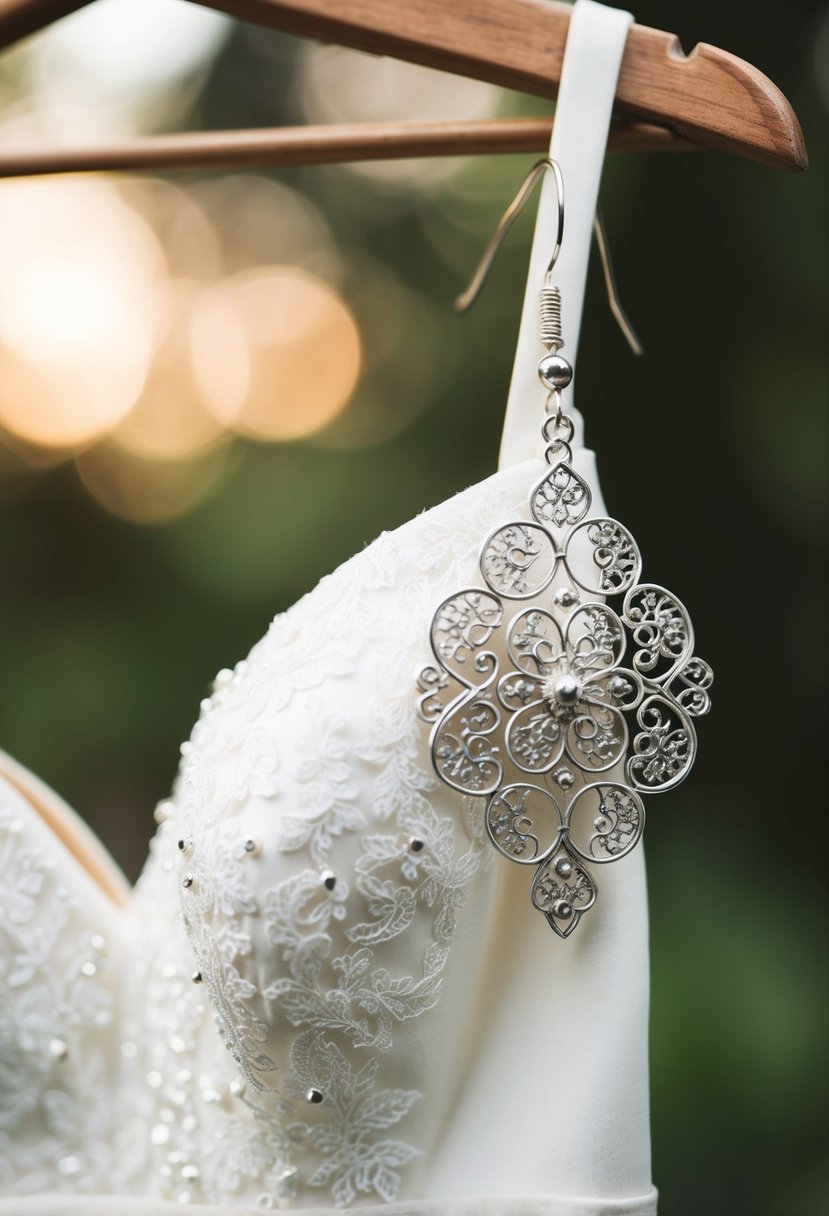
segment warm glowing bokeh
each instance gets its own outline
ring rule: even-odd
[[[205,404],[194,377],[189,338],[190,317],[193,304],[201,289],[200,285],[186,280],[170,280],[159,287],[156,292],[159,327],[158,340],[147,381],[135,405],[109,435],[114,444],[139,456],[168,460],[188,457],[216,443],[224,431],[223,425]]]
[[[221,174],[193,184],[186,193],[192,207],[196,207],[212,227],[221,246],[221,264],[226,274],[235,274],[257,266],[278,265],[300,266],[312,273],[330,280],[342,264],[342,255],[333,238],[328,220],[311,198],[281,181],[275,181],[252,172],[241,174]],[[174,239],[184,242],[192,232],[191,221],[182,214],[183,224],[165,236],[165,246]]]
[[[247,192],[241,179],[203,184],[192,193],[152,178],[119,185],[110,180],[77,178],[0,184],[0,424],[28,464],[43,464],[39,454],[69,455],[109,437],[84,480],[101,503],[130,518],[144,517],[103,486],[101,466],[118,449],[143,460],[184,461],[237,433],[262,441],[291,440],[318,432],[340,412],[354,390],[361,363],[360,340],[354,316],[331,286],[294,260],[337,266],[326,227],[312,207],[303,212],[301,197],[288,188],[253,177]],[[264,253],[277,253],[292,263],[222,275],[224,265],[262,264]]]
[[[292,440],[315,433],[332,420],[347,402],[358,380],[361,354],[359,332],[350,311],[329,285],[296,267],[269,267],[239,275],[204,293],[192,314],[191,345],[197,381],[216,416],[226,425],[249,437],[262,440]]]
[[[308,121],[314,123],[363,122],[452,119],[458,120],[482,119],[493,116],[500,102],[501,93],[495,86],[387,57],[367,55],[336,46],[313,45],[308,49],[303,62],[302,99]],[[357,163],[347,167],[354,172],[390,182],[416,182],[421,187],[457,174],[461,162],[459,158],[443,159]]]
[[[49,137],[76,143],[79,139],[107,136],[115,138],[156,125],[171,126],[190,104],[212,59],[227,36],[232,24],[222,15],[194,5],[175,4],[167,0],[140,0],[140,20],[133,0],[98,0],[49,27],[40,38],[18,52],[25,54],[35,91],[22,109],[39,114],[50,125]]]
[[[75,463],[82,482],[94,499],[110,513],[131,523],[148,524],[161,524],[187,513],[208,497],[226,471],[229,454],[227,445],[195,458],[162,461],[140,457],[105,442],[77,456]]]
[[[348,275],[324,212],[302,191],[262,174],[247,172],[187,180],[144,177],[66,177],[0,182],[0,433],[9,469],[20,468],[22,477],[73,459],[90,494],[106,509],[129,521],[154,522],[181,514],[216,487],[234,436],[275,443],[317,434],[339,415],[353,393],[361,367],[361,346],[354,306],[347,306],[333,285]],[[183,124],[233,26],[221,15],[160,0],[144,0],[140,29],[131,18],[132,0],[103,0],[61,21],[6,56],[16,88],[0,101],[0,147],[113,139]],[[393,103],[404,110],[418,84],[405,71]],[[341,91],[354,90],[354,76],[347,63],[335,76]],[[360,444],[365,429],[358,426],[339,442]]]
[[[318,432],[343,409],[356,385],[362,358],[355,318],[333,288],[296,261],[337,266],[325,222],[289,188],[254,177],[247,192],[239,178],[186,190],[154,179],[118,183],[100,179],[58,179],[0,185],[0,419],[12,451],[33,468],[75,455],[83,484],[105,509],[133,522],[156,523],[187,512],[211,491],[225,466],[224,459],[195,459],[227,444],[234,433],[264,441],[292,440]],[[262,264],[263,253],[278,254],[293,263],[223,275],[223,267]]]
[[[30,443],[59,449],[86,444],[107,432],[126,415],[140,395],[147,377],[158,325],[152,289],[165,271],[163,254],[155,236],[142,217],[121,198],[113,186],[94,180],[53,180],[41,182],[7,183],[0,188],[0,401],[0,422],[13,434]]]

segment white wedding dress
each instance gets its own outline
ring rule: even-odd
[[[525,871],[496,857],[483,828],[479,801],[445,787],[431,769],[427,734],[417,717],[413,673],[428,660],[429,623],[439,602],[475,577],[479,542],[496,524],[525,513],[528,491],[543,469],[539,429],[544,394],[537,382],[537,293],[552,242],[555,196],[546,188],[542,198],[499,473],[369,545],[282,616],[235,671],[220,673],[184,753],[174,797],[158,809],[159,827],[143,874],[134,892],[80,820],[47,789],[7,758],[0,770],[0,1213],[166,1214],[189,1202],[213,1212],[385,1210],[398,1216],[651,1216],[647,1070],[647,913],[642,849],[602,872],[601,900],[573,937],[560,941],[530,904]],[[572,18],[553,145],[567,188],[567,224],[560,266],[568,349],[575,347],[595,200],[628,15],[580,0]],[[591,454],[579,448],[574,461],[603,511]]]

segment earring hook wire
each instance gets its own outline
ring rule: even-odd
[[[557,208],[557,227],[554,247],[545,274],[548,283],[561,249],[564,227],[564,191],[561,170],[556,161],[548,156],[537,161],[530,169],[515,196],[502,215],[485,248],[469,284],[454,302],[455,312],[466,313],[475,302],[507,234],[528,201],[538,183],[547,171],[552,171],[556,186]],[[601,262],[609,306],[632,352],[639,357],[645,351],[621,302],[602,213],[598,207],[593,222],[593,227]]]
[[[644,347],[635,330],[632,323],[621,302],[607,235],[607,231],[601,206],[597,206],[593,224],[593,230],[601,262],[609,307],[633,354],[641,357],[644,353]]]

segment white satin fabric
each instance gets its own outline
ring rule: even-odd
[[[512,1197],[508,1200],[477,1195],[463,1200],[427,1201],[392,1203],[381,1208],[385,1216],[472,1216],[592,1216],[597,1209],[591,1200],[556,1201],[554,1205],[545,1197]],[[171,1216],[182,1211],[181,1204],[121,1197],[115,1201],[110,1197],[54,1195],[15,1200],[12,1207],[0,1198],[0,1213],[22,1216]],[[656,1211],[655,1196],[649,1205],[639,1200],[606,1204],[601,1210],[604,1216],[652,1216]],[[263,1208],[244,1208],[209,1205],[195,1209],[210,1216],[259,1216]],[[353,1216],[376,1216],[377,1206],[349,1209]],[[304,1216],[330,1216],[330,1208],[315,1208],[306,1212]]]
[[[429,626],[438,602],[476,580],[479,542],[498,523],[526,516],[529,489],[545,468],[537,459],[503,461],[499,473],[373,542],[276,621],[245,662],[219,676],[184,753],[174,798],[160,808],[160,824],[144,874],[131,896],[112,862],[57,798],[9,761],[0,769],[0,958],[0,1212],[47,1216],[111,1213],[162,1216],[188,1202],[216,1215],[267,1209],[311,1213],[386,1211],[398,1216],[652,1216],[647,1085],[648,956],[644,861],[641,848],[601,872],[601,898],[573,936],[560,941],[530,904],[527,872],[496,857],[482,827],[481,799],[465,798],[436,779],[425,731],[415,715],[414,672],[429,660]],[[581,0],[574,11],[556,129],[563,148],[584,131],[596,182],[628,17]],[[508,431],[520,412],[535,441],[541,415],[536,384],[531,398],[513,397]],[[590,184],[568,192],[568,223],[589,230]],[[604,511],[591,452],[580,449],[573,462],[593,493],[593,514]],[[539,356],[522,329],[515,385]],[[533,266],[544,253],[552,199],[543,197]],[[602,96],[599,115],[581,103],[595,89]]]
[[[565,356],[575,365],[600,180],[619,70],[632,15],[588,0],[576,0],[571,17],[549,154],[561,167],[565,199],[565,237],[555,266],[554,281],[561,291]],[[542,186],[500,452],[500,468],[544,453],[537,420],[544,407],[544,391],[535,372],[543,350],[539,341],[539,297],[554,244],[558,219],[555,183],[548,172]],[[562,392],[564,409],[577,419],[575,443],[582,445],[580,419],[574,410],[574,384]]]

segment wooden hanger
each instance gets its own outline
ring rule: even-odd
[[[285,32],[410,61],[542,97],[554,97],[558,89],[571,7],[546,0],[322,0],[195,0],[203,6]],[[610,147],[661,149],[702,147],[728,151],[782,170],[799,171],[808,163],[800,125],[786,98],[759,70],[727,52],[701,42],[686,56],[673,34],[633,24],[627,41],[616,94],[616,118]],[[532,151],[545,149],[550,125],[542,120],[507,120],[500,122],[409,123],[147,137],[129,144],[76,150],[48,149],[22,154],[0,154],[0,176],[112,168],[153,168],[301,164],[425,155],[461,155],[479,151]],[[83,6],[90,0],[0,0],[0,49]]]

